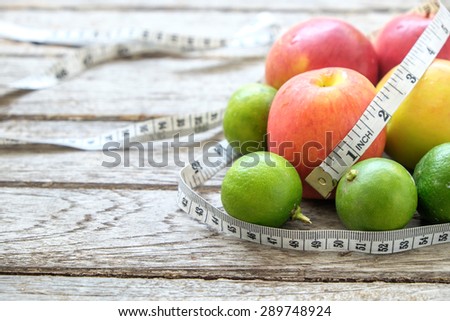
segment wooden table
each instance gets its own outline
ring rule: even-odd
[[[102,152],[89,152],[44,145],[1,147],[0,157],[0,299],[29,300],[219,300],[226,299],[241,300],[448,300],[450,296],[450,244],[427,247],[399,254],[382,256],[345,252],[300,252],[276,249],[239,240],[209,229],[181,212],[176,205],[178,167],[174,162],[173,150],[168,149],[168,166],[156,167],[147,164],[140,168],[136,149],[130,153],[130,167],[102,168],[102,161],[109,160]],[[159,55],[120,60],[101,65],[55,87],[39,91],[11,91],[4,85],[43,69],[74,49],[55,46],[44,46],[0,40],[1,71],[0,76],[0,134],[45,137],[87,137],[140,120],[169,115],[224,107],[231,93],[239,86],[262,78],[264,70],[264,52],[241,52],[230,55],[210,53],[197,56]],[[229,1],[61,0],[57,1],[1,0],[0,5],[0,20],[38,28],[107,28],[121,26],[143,26],[170,31],[206,35],[230,35],[258,12],[266,10],[276,14],[286,26],[313,16],[326,15],[345,19],[366,33],[381,26],[393,16],[407,10],[419,2],[394,0],[328,1],[251,1],[233,0]],[[219,199],[221,174],[200,190],[210,199]],[[203,142],[222,137],[216,132],[201,135]],[[159,163],[163,153],[159,144],[151,156]],[[319,204],[317,211],[332,212],[332,206]],[[179,156],[185,162],[189,157],[184,150]]]

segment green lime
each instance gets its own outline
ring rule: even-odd
[[[268,115],[272,101],[276,93],[276,89],[267,85],[256,83],[251,83],[243,86],[236,90],[230,98],[224,116],[223,125],[224,135],[232,147],[236,148],[240,153],[245,154],[253,152],[266,150],[266,141],[265,137],[267,128]]]
[[[432,223],[445,223],[450,222],[450,142],[436,146],[428,151],[421,159],[416,166],[414,172],[413,176],[416,182],[418,194],[418,210],[420,215],[426,220]]]
[[[401,165],[393,160],[382,158],[370,158],[355,164],[350,169],[342,178],[339,182],[336,191],[336,207],[339,218],[348,229],[355,230],[378,231],[391,230],[403,228],[412,218],[416,210],[418,197],[416,187],[413,179],[410,173]]]
[[[221,192],[222,203],[227,213],[232,216],[243,221],[266,226],[279,227],[291,217],[294,219],[299,219],[310,223],[309,219],[301,214],[299,205],[302,197],[302,184],[299,176],[296,170],[287,160],[280,156],[269,152],[263,152],[259,151],[245,155],[236,160],[226,174],[223,181]]]

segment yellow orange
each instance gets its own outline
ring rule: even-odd
[[[429,150],[438,145],[446,142],[450,142],[450,61],[440,59],[436,59],[429,68],[413,90],[403,102],[392,117],[387,126],[387,131],[386,152],[395,160],[412,171],[418,162]],[[378,83],[377,90],[380,90],[394,70],[392,70]]]

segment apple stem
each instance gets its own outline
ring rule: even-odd
[[[306,216],[302,213],[301,212],[301,207],[299,206],[295,206],[293,212],[292,210],[291,219],[294,220],[299,220],[303,222],[303,223],[312,224],[311,220]]]
[[[359,172],[355,169],[351,169],[346,175],[347,182],[348,181],[353,181],[356,177],[358,173]]]

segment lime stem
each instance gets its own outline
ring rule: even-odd
[[[303,223],[312,224],[311,220],[306,216],[302,213],[301,212],[301,208],[300,206],[296,206],[292,213],[291,218],[293,220],[299,220],[303,222]]]
[[[355,169],[351,169],[346,175],[347,182],[348,181],[353,181],[356,177],[358,173],[359,172]]]

